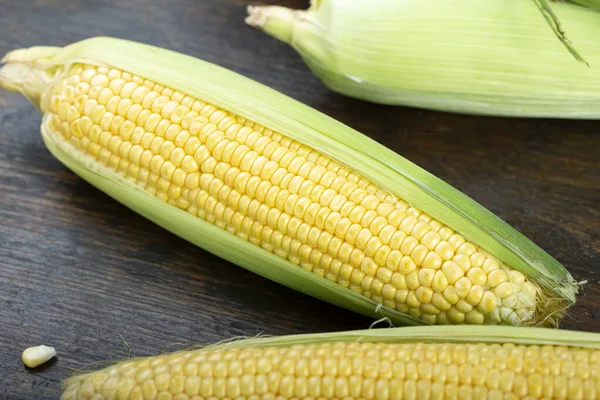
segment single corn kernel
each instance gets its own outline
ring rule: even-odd
[[[56,351],[53,347],[42,345],[31,347],[24,350],[22,354],[22,360],[25,365],[30,368],[35,368],[45,363],[51,359],[56,355]]]

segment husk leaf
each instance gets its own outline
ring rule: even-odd
[[[339,332],[317,333],[270,337],[251,338],[242,340],[230,341],[210,347],[212,350],[217,349],[259,347],[281,347],[299,344],[315,344],[340,342],[411,343],[510,343],[526,345],[559,345],[592,348],[600,348],[600,334],[596,333],[555,329],[523,327],[493,326],[479,326],[475,327],[466,325],[450,326],[422,326],[359,330]]]

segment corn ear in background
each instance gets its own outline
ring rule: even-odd
[[[0,86],[23,93],[43,111],[42,137],[49,150],[71,170],[114,198],[163,227],[205,249],[261,275],[308,294],[373,317],[387,316],[396,324],[499,324],[556,326],[565,309],[574,302],[577,286],[569,273],[556,260],[473,200],[405,159],[350,128],[275,91],[220,67],[180,54],[132,42],[108,38],[95,38],[63,47],[37,47],[9,52],[0,71]]]
[[[569,39],[592,68],[573,59],[552,33],[534,2],[525,0],[489,0],[484,2],[469,0],[422,2],[418,0],[347,1],[341,0],[313,1],[309,10],[295,10],[274,6],[250,6],[247,23],[290,45],[297,50],[311,70],[332,90],[350,96],[378,103],[409,106],[461,113],[526,117],[584,118],[596,119],[600,116],[600,13],[578,5],[552,1],[552,7]]]
[[[393,399],[414,398],[533,399],[544,398],[594,399],[600,397],[600,334],[529,328],[499,327],[437,327],[433,326],[299,335],[240,340],[199,349],[124,361],[99,371],[72,377],[65,381],[62,399],[163,398],[223,398],[278,399],[297,398]]]

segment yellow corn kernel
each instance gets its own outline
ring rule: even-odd
[[[494,288],[493,291],[497,298],[502,299],[509,296],[509,295],[513,294],[513,284],[509,282],[503,282]]]
[[[472,265],[470,260],[469,257],[463,254],[457,254],[451,259],[462,268],[465,273],[469,271],[471,269]]]
[[[435,273],[432,284],[432,289],[437,292],[442,292],[448,287],[449,283],[447,278],[444,272],[439,270]]]
[[[432,297],[434,293],[432,289],[428,287],[425,287],[421,286],[415,290],[415,296],[418,301],[422,304],[428,304],[432,301]]]
[[[463,299],[462,299],[458,301],[454,306],[455,309],[464,314],[466,314],[472,310],[473,308],[470,304]]]
[[[434,293],[432,297],[432,299],[431,304],[435,307],[440,310],[445,311],[449,310],[452,306],[445,298],[442,293]]]
[[[449,320],[453,323],[460,324],[464,322],[465,318],[465,314],[454,307],[447,311],[447,313]]]
[[[476,252],[470,255],[470,257],[471,265],[475,267],[481,267],[485,261],[486,257],[483,253],[476,251]]]
[[[418,272],[418,276],[421,287],[422,286],[428,287],[432,287],[433,280],[435,276],[436,272],[435,270],[431,269],[423,268]]]
[[[464,274],[462,268],[452,261],[446,261],[442,266],[442,270],[445,274],[449,284],[453,284],[461,278]]]
[[[518,271],[514,270],[510,270],[508,273],[510,281],[518,285],[521,284],[525,283],[526,279],[525,275]]]
[[[482,312],[486,313],[490,313],[497,308],[497,300],[496,296],[492,293],[488,291],[484,293],[479,303],[479,308]]]
[[[419,273],[420,272],[416,270],[406,276],[406,282],[409,289],[414,290],[420,286]]]
[[[456,292],[453,286],[449,286],[443,291],[443,295],[446,301],[447,301],[451,304],[456,304],[460,299],[456,293]]]
[[[508,279],[506,272],[500,269],[493,271],[489,273],[488,278],[488,285],[493,288],[494,288],[500,284],[506,282]]]
[[[30,368],[35,368],[45,363],[51,359],[57,354],[54,348],[49,346],[39,345],[41,346],[30,347],[24,350],[22,354],[22,360],[25,365]]]
[[[469,324],[480,325],[484,323],[484,315],[480,312],[474,309],[466,313],[465,317],[465,321]]]
[[[456,294],[462,299],[466,298],[469,293],[472,286],[472,284],[470,280],[466,277],[462,277],[462,278],[455,282],[454,287]]]
[[[485,290],[482,286],[474,285],[476,286],[472,286],[466,298],[467,302],[472,305],[474,306],[478,304],[482,298],[485,292]]]
[[[438,269],[442,266],[443,260],[441,256],[438,253],[431,251],[425,257],[422,264],[422,268],[437,269]]]

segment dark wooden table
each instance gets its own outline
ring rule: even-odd
[[[289,290],[217,258],[172,235],[125,208],[68,171],[46,151],[39,133],[40,116],[23,97],[0,91],[0,399],[58,399],[61,379],[96,362],[127,357],[147,355],[200,343],[210,343],[239,335],[282,334],[367,328],[371,320]],[[465,116],[370,104],[331,93],[310,73],[292,49],[244,25],[245,8],[244,1],[198,0],[73,0],[0,0],[0,55],[15,48],[37,45],[63,45],[91,36],[108,35],[141,41],[187,53],[227,67],[271,86],[362,131],[472,196],[544,248],[571,270],[576,279],[589,281],[563,328],[599,331],[600,263],[600,124],[593,121],[527,120]],[[58,358],[41,368],[29,371],[19,360],[24,347],[46,343],[57,347]],[[278,1],[301,9],[306,1]]]

